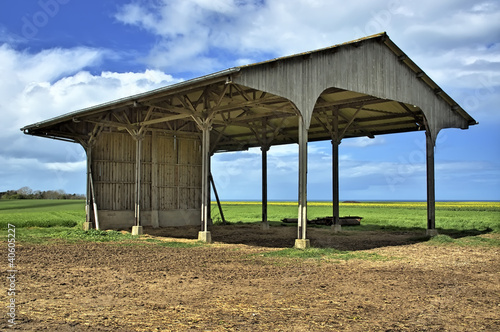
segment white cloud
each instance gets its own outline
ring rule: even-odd
[[[59,171],[64,172],[69,172],[82,171],[86,170],[86,160],[81,160],[83,161],[73,162],[63,162],[65,163],[57,162],[52,162],[44,164],[45,167],[49,170]]]
[[[28,124],[100,103],[142,92],[177,82],[178,80],[160,71],[150,70],[140,73],[123,73],[103,72],[99,75],[94,75],[81,69],[95,65],[101,61],[105,53],[98,50],[81,48],[71,49],[59,49],[45,50],[39,53],[31,54],[15,50],[4,44],[0,49],[0,72],[5,79],[0,81],[0,111],[4,118],[2,131],[0,137],[6,138],[17,133],[20,127]]]
[[[382,137],[377,137],[373,139],[366,137],[359,137],[355,138],[352,138],[346,139],[341,142],[342,146],[355,147],[362,147],[360,148],[376,145],[380,145],[385,143],[385,139]]]
[[[432,6],[436,2],[429,0],[425,0],[415,4],[416,18],[421,22],[415,21],[404,32],[415,34],[421,34],[431,36],[430,42],[435,41],[434,37],[441,37],[445,42],[461,40],[468,43],[472,40],[479,42],[489,38],[496,38],[493,36],[487,36],[490,31],[500,29],[500,6],[498,2],[494,1],[484,1],[479,3],[476,1],[459,1],[455,3],[447,3],[443,2]],[[442,11],[435,10],[439,8],[446,12],[445,16]],[[445,48],[444,45],[438,48]]]
[[[172,70],[184,71],[189,69],[203,71],[213,71],[215,67],[228,67],[228,61],[221,62],[224,58],[236,56],[239,58],[230,60],[231,65],[246,63],[248,59],[258,59],[261,54],[284,55],[330,45],[344,40],[332,37],[339,36],[341,29],[349,20],[345,11],[333,2],[304,0],[290,1],[279,0],[267,2],[257,1],[214,0],[210,1],[190,0],[163,0],[153,4],[135,1],[123,6],[116,15],[117,20],[123,23],[139,27],[163,38],[150,53],[148,60],[150,64]]]
[[[500,39],[500,4],[495,1],[475,1],[439,2],[428,0],[413,2],[380,0],[376,1],[351,1],[339,6],[335,1],[317,0],[276,0],[267,2],[254,0],[241,1],[233,0],[167,0],[148,2],[135,0],[120,8],[116,16],[118,21],[144,29],[160,38],[147,57],[147,64],[174,72],[210,72],[229,67],[328,46],[379,32],[385,31],[439,84],[473,89],[484,82],[498,85],[500,80]]]
[[[2,119],[0,126],[0,157],[6,160],[5,166],[12,169],[3,170],[10,174],[14,172],[27,172],[31,169],[44,169],[59,172],[70,172],[84,169],[84,155],[73,150],[61,148],[54,150],[51,143],[46,140],[40,145],[36,144],[36,138],[24,136],[19,130],[23,126],[79,109],[153,89],[181,81],[158,70],[147,70],[139,73],[127,72],[123,73],[105,72],[95,75],[83,69],[98,65],[106,56],[107,52],[97,49],[84,48],[62,49],[51,49],[32,54],[27,51],[18,51],[3,43],[0,47],[0,73],[3,78],[0,82],[0,112]],[[33,162],[34,157],[38,162]]]

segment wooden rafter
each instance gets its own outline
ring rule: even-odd
[[[344,136],[349,128],[354,122],[357,116],[361,110],[362,110],[363,106],[360,106],[355,112],[351,118],[352,119],[349,119],[347,124],[342,131],[337,139],[340,141]],[[339,111],[339,115],[341,115],[340,113]]]

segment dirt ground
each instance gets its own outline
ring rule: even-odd
[[[296,235],[296,227],[274,227],[265,232],[256,225],[240,226],[213,226],[212,235],[215,244],[190,248],[170,248],[151,244],[131,246],[105,243],[18,245],[16,249],[18,263],[15,330],[30,331],[500,331],[500,248],[487,247],[434,246],[415,240],[416,233],[394,232],[343,232],[335,235],[326,229],[308,229],[308,235],[313,246],[377,253],[387,260],[328,260],[267,257],[262,253],[292,246]],[[169,228],[160,230],[146,229],[146,237],[170,241],[195,241],[198,229],[194,228]],[[10,330],[5,313],[0,329]],[[2,292],[0,299],[4,304],[8,301],[6,292]]]

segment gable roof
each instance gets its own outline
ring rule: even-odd
[[[85,143],[92,132],[105,130],[130,132],[134,128],[142,127],[150,131],[158,130],[176,135],[199,133],[197,126],[202,119],[209,119],[212,125],[213,151],[241,150],[256,146],[292,143],[297,142],[298,131],[297,127],[298,115],[304,120],[309,130],[309,141],[332,139],[336,135],[342,138],[379,135],[428,129],[435,138],[441,129],[450,127],[466,129],[477,122],[412,61],[385,33],[381,33],[334,46],[229,69],[161,88],[73,112],[26,126],[21,129],[26,134]],[[334,131],[333,122],[334,115],[338,115],[338,132]]]

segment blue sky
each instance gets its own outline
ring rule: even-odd
[[[85,193],[85,155],[78,145],[23,135],[18,129],[28,124],[96,104],[232,67],[328,46],[383,31],[453,98],[481,124],[467,130],[447,129],[439,134],[436,150],[436,199],[441,200],[500,200],[500,3],[496,1],[400,1],[396,0],[339,2],[324,0],[137,0],[127,1],[28,0],[2,2],[0,13],[0,130],[0,191],[28,186],[37,190],[60,189],[73,193]],[[345,139],[340,146],[340,194],[342,200],[406,199],[417,200],[425,199],[425,134],[419,133],[380,136],[373,139]],[[246,152],[217,154],[213,157],[213,172],[221,199],[260,199],[260,150],[252,149]],[[297,196],[297,145],[271,147],[269,154],[269,200],[295,200]],[[309,143],[308,197],[312,200],[331,200],[331,142]]]

